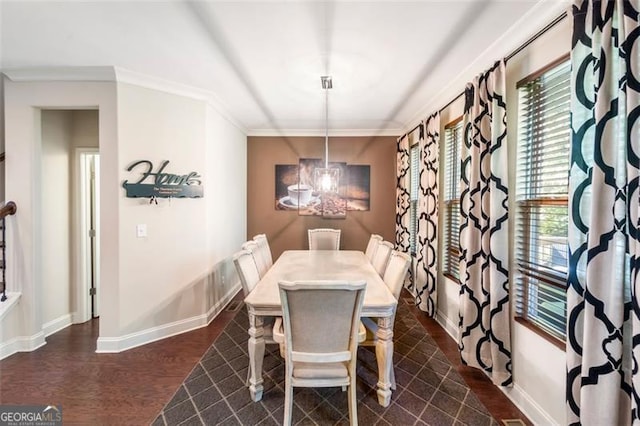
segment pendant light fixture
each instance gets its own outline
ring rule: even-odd
[[[325,163],[323,168],[315,168],[315,187],[323,193],[337,193],[340,174],[340,169],[336,167],[329,167],[328,148],[328,90],[332,88],[332,80],[331,76],[321,76],[322,87],[325,91],[325,159],[324,157]]]

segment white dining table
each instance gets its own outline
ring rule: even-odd
[[[343,250],[290,250],[283,253],[244,300],[249,312],[249,332],[248,348],[250,363],[250,371],[249,388],[253,401],[261,401],[263,390],[262,368],[265,346],[263,324],[263,316],[283,316],[278,285],[280,281],[328,280],[337,280],[354,281],[363,280],[367,283],[361,316],[375,318],[378,324],[375,349],[379,374],[377,386],[378,403],[385,407],[389,405],[392,391],[390,378],[393,365],[393,321],[397,305],[396,300],[363,252]]]

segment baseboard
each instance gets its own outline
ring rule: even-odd
[[[436,317],[436,321],[451,337],[455,342],[458,342],[459,331],[458,324],[451,321],[451,319],[440,314],[440,312],[437,312]]]
[[[71,318],[72,324],[81,324],[89,320],[82,318],[82,317],[78,312],[74,312],[71,314]]]
[[[0,345],[0,360],[4,359],[18,352],[30,352],[35,350],[46,344],[44,332],[40,332],[30,337],[16,337]]]
[[[72,323],[72,314],[67,314],[58,318],[43,324],[42,328],[46,338],[47,337],[71,325]]]
[[[524,415],[535,425],[560,425],[560,423],[555,420],[546,413],[521,387],[515,384],[512,388],[498,387]]]
[[[180,334],[194,330],[208,325],[225,307],[236,295],[242,289],[238,282],[227,294],[227,295],[217,302],[207,313],[144,330],[119,337],[98,337],[96,353],[117,353]]]
[[[551,417],[519,386],[515,384],[510,388],[497,386],[511,401],[515,406],[532,421],[533,424],[555,425],[560,424]],[[459,332],[458,325],[453,322],[449,318],[437,313],[436,317],[436,321],[450,336],[456,343],[458,340]]]

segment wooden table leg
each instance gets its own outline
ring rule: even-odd
[[[258,401],[262,400],[263,388],[262,368],[265,349],[263,322],[263,317],[249,313],[249,321],[250,327],[248,331],[250,337],[248,341],[249,363],[250,372],[249,385],[250,394],[253,401]]]
[[[393,317],[382,317],[377,319],[378,327],[376,334],[377,339],[375,348],[379,374],[379,380],[377,384],[378,389],[377,392],[379,404],[385,407],[389,406],[391,398],[391,377],[393,366]]]

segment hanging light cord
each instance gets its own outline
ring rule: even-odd
[[[329,87],[325,88],[325,125],[326,123],[325,130],[325,168],[329,169],[328,168],[328,88]]]

